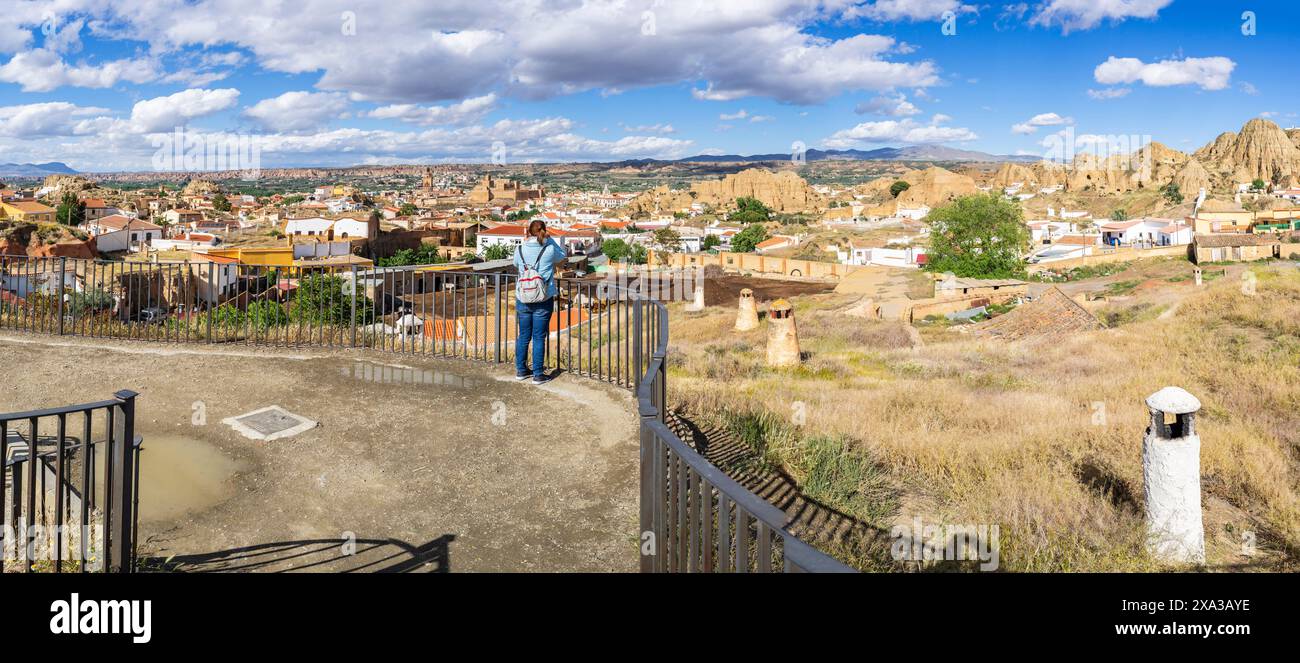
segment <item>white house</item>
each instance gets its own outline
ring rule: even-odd
[[[325,235],[334,227],[334,221],[329,219],[319,218],[305,218],[301,219],[291,219],[285,222],[284,233],[289,236],[314,236]]]
[[[1026,223],[1031,232],[1032,243],[1043,244],[1052,242],[1068,234],[1077,232],[1077,224],[1067,221],[1037,220]]]
[[[928,215],[932,209],[924,205],[916,208],[898,207],[895,216],[910,219],[915,221],[919,221]]]
[[[850,242],[850,250],[848,258],[848,264],[855,265],[869,265],[904,268],[918,268],[926,263],[926,249],[922,247],[886,248]]]
[[[1104,245],[1112,246],[1173,246],[1191,244],[1193,231],[1191,227],[1174,220],[1149,217],[1140,219],[1125,221],[1114,221],[1100,225]]]

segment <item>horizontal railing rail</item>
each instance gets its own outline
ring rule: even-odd
[[[515,361],[518,341],[514,273],[479,271],[472,265],[364,266],[313,265],[310,261],[280,266],[220,262],[197,255],[195,261],[166,263],[141,263],[0,255],[0,328],[27,332],[174,343],[238,344],[276,347],[359,348],[494,363]],[[546,367],[633,390],[640,416],[642,569],[646,571],[829,571],[852,570],[800,541],[786,529],[784,514],[716,469],[664,425],[667,406],[668,311],[654,291],[641,285],[654,279],[643,271],[633,285],[600,277],[557,279],[558,292],[545,346]]]
[[[0,488],[0,571],[97,571],[130,572],[135,568],[138,521],[140,437],[134,435],[135,392],[121,391],[112,400],[14,413],[0,413],[0,457],[3,461]]]

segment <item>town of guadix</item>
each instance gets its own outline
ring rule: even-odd
[[[6,0],[0,39],[0,580],[15,629],[66,643],[160,648],[217,629],[426,633],[414,615],[326,607],[327,597],[408,595],[488,597],[553,580],[598,584],[592,593],[534,586],[527,594],[572,601],[661,574],[841,574],[834,586],[796,577],[746,601],[757,580],[684,579],[709,615],[770,620],[759,608],[812,604],[810,592],[876,597],[854,614],[886,631],[935,628],[908,618],[940,605],[982,606],[988,614],[943,632],[992,639],[1031,629],[1110,643],[1251,643],[1283,634],[1276,600],[1300,566],[1300,102],[1291,72],[1297,26],[1289,3],[1110,0],[970,4],[957,0],[614,0],[506,2],[155,0]],[[289,595],[309,612],[248,599]],[[443,576],[391,584],[370,573]]]

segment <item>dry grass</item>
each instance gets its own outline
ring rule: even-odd
[[[849,440],[882,466],[901,493],[900,522],[919,515],[931,522],[1000,525],[1003,569],[1023,571],[1147,570],[1160,567],[1143,552],[1141,437],[1147,422],[1144,398],[1166,385],[1182,385],[1205,404],[1200,421],[1209,567],[1292,567],[1300,552],[1300,271],[1282,266],[1258,268],[1255,295],[1244,294],[1240,282],[1224,279],[1188,296],[1165,320],[1141,315],[1119,327],[1047,343],[1008,344],[964,338],[911,350],[902,325],[841,316],[827,309],[841,303],[832,296],[799,298],[794,302],[806,363],[793,371],[764,367],[765,330],[735,334],[731,310],[715,309],[691,318],[674,316],[671,395],[694,411],[765,411],[788,419],[798,406],[806,415],[803,434]],[[1241,532],[1256,532],[1261,554],[1242,556]],[[791,467],[801,462],[794,451],[779,461]]]

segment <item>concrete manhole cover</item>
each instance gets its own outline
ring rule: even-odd
[[[230,426],[236,431],[250,439],[269,441],[293,436],[316,427],[318,423],[287,411],[278,406],[272,406],[225,419],[221,422]]]

